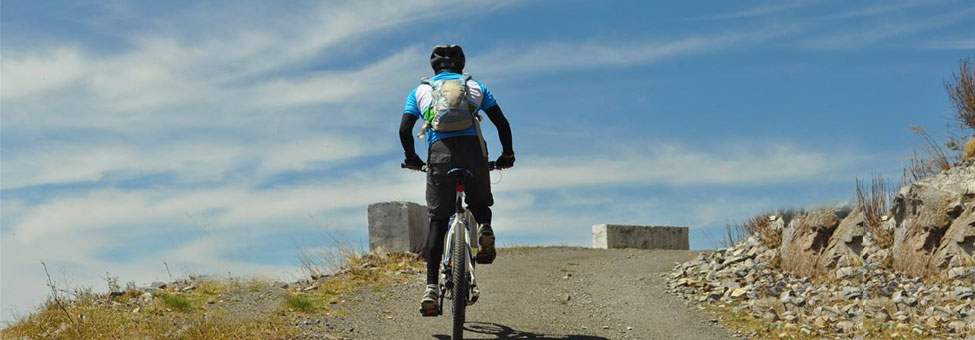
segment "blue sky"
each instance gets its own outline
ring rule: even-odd
[[[910,125],[924,126],[938,138],[946,136],[950,107],[942,85],[961,59],[975,52],[975,5],[965,1],[743,1],[727,2],[563,1],[330,1],[259,2],[255,1],[4,1],[0,9],[2,40],[0,172],[3,319],[28,311],[44,297],[42,260],[69,284],[103,286],[104,272],[141,283],[167,278],[163,260],[178,275],[205,273],[296,278],[299,252],[328,251],[334,234],[360,245],[365,243],[366,204],[392,200],[423,201],[423,176],[398,169],[402,156],[396,133],[406,95],[429,71],[429,48],[438,43],[460,43],[468,55],[467,71],[491,87],[513,127],[517,167],[495,175],[495,226],[502,245],[589,244],[591,225],[599,223],[690,225],[692,248],[712,248],[725,223],[775,208],[843,203],[854,195],[854,180],[880,170],[896,179],[918,140],[907,131]],[[500,150],[494,130],[487,128],[490,150]]]

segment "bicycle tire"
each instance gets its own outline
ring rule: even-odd
[[[465,240],[467,229],[464,223],[456,223],[452,237],[452,261],[453,299],[452,303],[453,323],[453,334],[452,339],[457,340],[463,340],[463,329],[465,321],[469,287],[467,268],[469,252],[467,244]]]

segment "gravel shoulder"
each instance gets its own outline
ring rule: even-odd
[[[731,333],[712,323],[708,314],[689,307],[679,298],[666,292],[666,278],[661,276],[672,268],[675,262],[683,262],[693,259],[699,252],[664,250],[599,250],[580,248],[502,248],[494,264],[479,266],[476,272],[482,292],[480,302],[468,308],[466,338],[476,339],[731,339]],[[303,328],[306,338],[385,339],[449,339],[450,327],[449,307],[443,317],[423,318],[418,314],[418,300],[423,287],[423,275],[417,275],[408,282],[379,291],[366,290],[351,297],[347,315],[332,318],[323,326]]]

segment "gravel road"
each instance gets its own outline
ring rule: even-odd
[[[472,339],[572,339],[587,340],[610,339],[733,339],[730,333],[709,321],[710,316],[685,305],[679,298],[665,292],[665,279],[660,276],[671,269],[674,263],[687,261],[696,256],[698,252],[663,250],[598,250],[579,248],[532,248],[528,249],[501,249],[494,264],[479,266],[476,272],[482,292],[480,301],[468,309],[465,337]],[[451,321],[448,307],[440,318],[420,317],[417,304],[424,284],[421,274],[408,283],[377,291],[366,291],[352,298],[358,302],[349,305],[349,315],[332,319],[320,328],[306,328],[308,338],[383,339],[449,339]]]

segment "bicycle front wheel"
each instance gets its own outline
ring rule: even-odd
[[[466,314],[465,316],[469,290],[468,271],[469,254],[468,245],[465,239],[467,230],[464,223],[457,223],[454,228],[452,238],[452,269],[453,291],[452,312],[453,310],[453,340],[463,340],[463,330]]]

